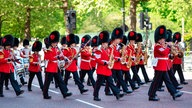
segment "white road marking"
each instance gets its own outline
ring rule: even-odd
[[[88,105],[92,106],[96,108],[105,108],[100,106],[84,101],[80,99],[74,99],[77,101]],[[50,92],[57,94],[62,94],[58,92],[53,90],[49,89]],[[41,87],[35,84],[32,84],[32,86],[39,88]]]
[[[185,91],[181,91],[181,92],[189,94],[192,94],[192,92]]]

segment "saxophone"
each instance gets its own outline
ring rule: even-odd
[[[141,51],[140,47],[137,51],[136,60],[135,58],[135,62],[136,66],[138,63],[139,65],[140,59],[142,56],[142,52],[140,55],[140,49]]]
[[[183,49],[182,51],[182,47],[179,43],[178,48],[179,48],[178,52],[178,56],[179,58],[183,58],[184,54]]]
[[[121,64],[126,64],[127,55],[126,52],[126,47],[123,43],[123,46],[120,52],[121,52]]]
[[[127,65],[126,67],[129,68],[131,67],[133,61],[132,60],[132,50],[130,50],[130,55],[129,53]]]
[[[114,53],[114,49],[112,47],[112,51],[109,57],[108,68],[111,69],[113,68],[114,64],[115,61],[113,51]]]

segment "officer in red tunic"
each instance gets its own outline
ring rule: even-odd
[[[132,93],[132,91],[128,90],[128,88],[124,80],[123,81],[123,76],[121,66],[121,56],[119,43],[120,43],[123,36],[123,30],[120,28],[115,28],[112,33],[111,37],[113,41],[111,45],[110,46],[110,50],[113,51],[114,56],[114,60],[115,60],[113,68],[112,67],[113,77],[116,81],[117,79],[117,85],[123,86],[122,87],[123,91],[125,94],[130,93]]]
[[[149,101],[159,101],[159,99],[156,94],[157,88],[158,90],[159,85],[162,80],[164,81],[168,90],[172,96],[175,101],[175,98],[182,96],[183,93],[176,90],[176,88],[175,88],[170,80],[169,75],[168,77],[168,72],[167,72],[169,67],[168,64],[168,56],[170,52],[170,48],[165,44],[166,35],[167,35],[166,31],[166,27],[163,25],[162,25],[156,28],[154,37],[155,38],[154,55],[153,66],[155,73],[154,77],[148,92],[149,97]]]
[[[0,97],[4,97],[3,93],[3,89],[4,77],[5,75],[9,75],[10,81],[13,88],[17,96],[18,96],[24,93],[24,91],[19,89],[21,88],[20,87],[14,77],[14,65],[15,65],[14,63],[16,62],[12,50],[10,50],[11,46],[13,46],[14,41],[14,37],[11,35],[7,35],[5,36],[4,36],[1,42],[4,47],[4,49],[0,51],[0,65],[1,63],[0,68]]]
[[[96,70],[97,74],[97,79],[93,94],[95,102],[96,101],[101,101],[101,99],[99,97],[99,92],[101,85],[103,82],[103,80],[106,80],[114,95],[115,95],[117,100],[122,97],[123,97],[123,94],[120,94],[120,90],[114,85],[112,77],[112,73],[111,69],[109,69],[108,65],[110,61],[108,60],[110,60],[110,56],[111,52],[110,51],[108,48],[109,37],[109,33],[106,31],[102,31],[99,35],[99,37],[101,45],[101,49],[96,51],[95,53],[96,61],[98,65]]]
[[[128,37],[129,43],[128,48],[130,49],[132,53],[131,52],[132,60],[131,69],[133,73],[133,77],[132,80],[136,82],[137,82],[138,85],[140,85],[144,84],[141,80],[139,76],[138,77],[138,73],[135,62],[136,58],[135,59],[136,55],[136,52],[134,44],[135,44],[136,36],[136,32],[135,31],[131,31],[128,33]]]
[[[45,70],[45,80],[43,89],[43,93],[44,99],[51,99],[51,96],[48,95],[48,91],[50,84],[50,83],[52,80],[54,76],[55,80],[57,80],[58,85],[63,96],[65,98],[72,95],[72,93],[68,92],[68,89],[62,78],[60,73],[57,71],[59,71],[58,68],[58,61],[56,60],[59,60],[61,56],[59,56],[61,55],[57,53],[59,52],[57,46],[57,45],[59,41],[60,33],[57,31],[53,31],[49,36],[50,47],[49,48],[45,54],[45,60],[49,61],[48,62]]]
[[[65,76],[64,80],[66,84],[68,84],[68,80],[70,76],[71,72],[73,75],[74,80],[77,85],[79,89],[81,94],[83,94],[83,93],[88,91],[88,89],[85,89],[83,83],[81,82],[77,72],[77,53],[75,47],[76,39],[74,34],[70,34],[65,38],[67,39],[68,49],[68,50],[63,51],[65,52],[64,55],[65,56],[68,58],[69,62],[67,64],[66,62],[65,71]]]
[[[143,40],[142,39],[142,35],[139,33],[137,33],[136,39],[137,47],[137,51],[136,49],[137,55],[135,56],[139,56],[138,60],[139,58],[138,62],[137,67],[136,65],[137,69],[138,73],[137,71],[138,74],[140,67],[142,71],[142,72],[145,82],[145,83],[152,82],[150,81],[145,68],[144,63],[144,52],[142,50],[142,44],[141,44]]]
[[[135,82],[133,81],[132,81],[130,73],[129,69],[130,71],[130,67],[128,66],[129,58],[130,56],[131,58],[131,51],[127,46],[127,37],[125,36],[123,36],[123,39],[121,45],[120,43],[121,47],[121,66],[124,78],[124,79],[127,84],[128,81],[131,87],[133,91],[134,90],[135,90],[139,88],[139,86],[136,86]]]
[[[39,83],[40,88],[43,92],[43,84],[41,70],[42,72],[41,68],[41,64],[40,66],[41,62],[41,54],[40,56],[39,51],[41,51],[42,47],[42,43],[39,41],[35,41],[32,47],[32,51],[34,52],[29,58],[30,63],[29,66],[29,76],[28,87],[28,91],[32,91],[31,86],[34,76],[36,75]]]
[[[173,41],[175,44],[175,49],[176,47],[178,51],[178,55],[175,55],[174,59],[173,60],[173,68],[174,74],[175,74],[177,70],[180,79],[180,83],[183,84],[188,84],[188,82],[186,82],[184,77],[183,72],[181,67],[183,54],[181,47],[179,44],[180,41],[181,43],[181,34],[179,32],[175,32],[177,33],[174,33],[173,37]],[[182,52],[179,52],[180,51]]]
[[[81,43],[81,44],[85,44],[87,45],[83,47],[81,53],[80,52],[81,57],[80,68],[81,74],[80,79],[83,84],[83,82],[84,78],[87,73],[89,78],[90,78],[93,88],[94,88],[95,82],[94,77],[93,79],[92,69],[91,62],[92,50],[90,46],[91,44],[91,36],[87,35],[86,34],[83,38],[82,36]]]

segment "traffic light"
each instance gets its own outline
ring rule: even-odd
[[[76,28],[76,11],[74,10],[68,10],[66,16],[67,14],[67,24],[66,25],[68,29],[75,30]]]
[[[140,14],[140,29],[143,30],[144,26],[144,13],[142,11]]]

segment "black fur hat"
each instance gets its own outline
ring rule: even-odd
[[[41,51],[42,47],[42,43],[40,41],[36,41],[33,43],[32,50],[33,51]]]
[[[14,42],[14,37],[13,36],[9,34],[10,35],[5,35],[2,39],[1,44],[2,42],[2,46],[13,46]]]
[[[91,37],[90,35],[86,35],[84,36],[83,36],[81,40],[81,44],[86,44],[86,42],[88,47],[89,46],[91,45],[91,40],[88,44],[87,42],[92,38]]]
[[[107,31],[102,31],[101,33],[100,31],[99,38],[99,43],[101,44],[102,43],[109,42],[110,38],[109,40],[109,32]]]
[[[28,39],[24,39],[23,42],[23,46],[29,45],[29,40]]]
[[[172,32],[169,28],[167,31],[167,37],[166,42],[172,42],[173,40],[172,36]]]
[[[44,40],[44,43],[47,49],[48,49],[50,45],[49,40],[49,38],[47,36]]]
[[[125,46],[127,44],[127,40],[128,40],[126,36],[124,34],[122,41],[122,42]]]
[[[60,45],[67,44],[66,37],[67,36],[63,36],[60,42],[62,44]]]
[[[154,36],[155,42],[155,43],[159,42],[157,41],[163,38],[166,39],[167,39],[167,34],[166,27],[163,25],[161,25],[156,28]]]
[[[91,46],[94,47],[98,46],[99,44],[99,37],[98,36],[94,36],[92,39]]]
[[[137,33],[136,38],[136,42],[142,42],[143,40],[142,41],[142,37],[141,33]]]
[[[2,46],[2,37],[0,37],[0,46]]]
[[[75,35],[73,34],[69,34],[66,38],[68,46],[69,46],[74,43],[76,44],[77,43],[76,40],[77,40]]]
[[[136,40],[136,35],[138,34],[134,31],[130,31],[128,34],[128,40]]]
[[[19,45],[19,39],[15,37],[14,40],[14,45],[12,45],[18,47]]]
[[[49,35],[49,39],[50,45],[52,43],[59,42],[60,34],[58,31],[54,31],[50,33],[52,34]]]
[[[111,38],[112,40],[120,38],[118,39],[121,39],[123,38],[123,30],[120,28],[115,28],[112,33]]]
[[[174,44],[177,40],[177,42],[181,42],[181,33],[180,32],[176,32],[175,34],[174,32],[173,39]]]
[[[79,36],[75,35],[76,43],[77,44],[79,44]]]

